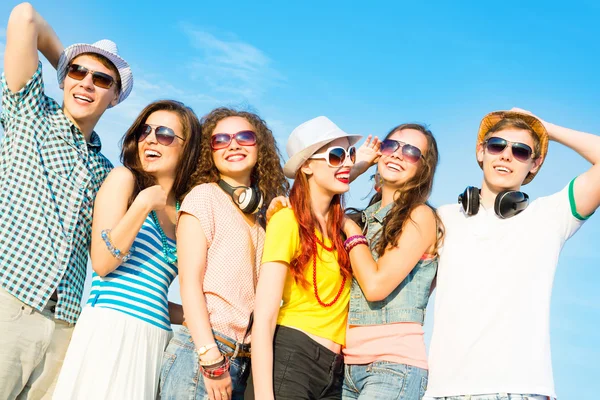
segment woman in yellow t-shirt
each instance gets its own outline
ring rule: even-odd
[[[341,399],[343,375],[343,359],[340,348],[344,345],[350,291],[351,275],[349,256],[344,247],[341,231],[344,214],[341,195],[349,190],[350,172],[357,152],[353,146],[361,136],[347,134],[325,117],[317,117],[298,126],[289,137],[287,145],[289,160],[284,167],[285,176],[295,179],[289,198],[292,209],[282,209],[273,216],[267,226],[260,278],[257,289],[252,344],[252,368],[256,399]]]

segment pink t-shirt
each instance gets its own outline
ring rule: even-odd
[[[248,325],[250,315],[254,308],[255,292],[264,244],[265,230],[257,223],[253,226],[249,225],[231,200],[231,197],[213,183],[196,186],[185,198],[180,209],[180,213],[184,212],[192,215],[199,220],[207,240],[208,247],[203,289],[205,295],[210,322],[213,329],[238,341],[242,341]]]
[[[410,323],[403,322],[383,325],[349,325],[346,334],[346,346],[343,350],[345,364],[367,364],[377,361],[386,361],[414,366],[423,369],[428,369],[423,327],[418,323]]]

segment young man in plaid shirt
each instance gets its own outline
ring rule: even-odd
[[[106,39],[90,45],[77,44],[64,49],[57,36],[45,20],[27,2],[14,7],[9,19],[2,80],[2,113],[0,118],[4,131],[0,155],[0,399],[27,398],[36,399],[50,397],[80,309],[90,242],[93,201],[99,187],[113,166],[100,152],[101,144],[98,136],[93,130],[105,110],[124,100],[132,90],[133,80],[129,65],[118,55],[116,45]],[[45,95],[38,49],[57,70],[59,82],[64,91],[63,106]]]

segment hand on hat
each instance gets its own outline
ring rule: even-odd
[[[517,107],[513,107],[510,111],[513,111],[518,112],[532,116],[536,118],[543,124],[546,129],[548,133],[548,136],[550,140],[554,140],[553,134],[552,130],[553,124],[549,123],[538,116],[527,110],[522,109]]]

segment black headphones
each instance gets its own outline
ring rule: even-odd
[[[254,186],[249,187],[243,186],[233,187],[223,180],[219,180],[218,184],[224,191],[230,195],[236,205],[240,208],[243,213],[249,214],[253,214],[259,211],[263,204],[263,194]]]
[[[506,190],[499,193],[496,197],[494,206],[494,210],[497,216],[503,219],[512,217],[520,213],[528,206],[529,200],[529,196],[523,192],[510,190]],[[465,213],[470,216],[477,214],[480,206],[480,191],[477,187],[468,186],[465,190],[458,198],[458,203],[461,204]]]

